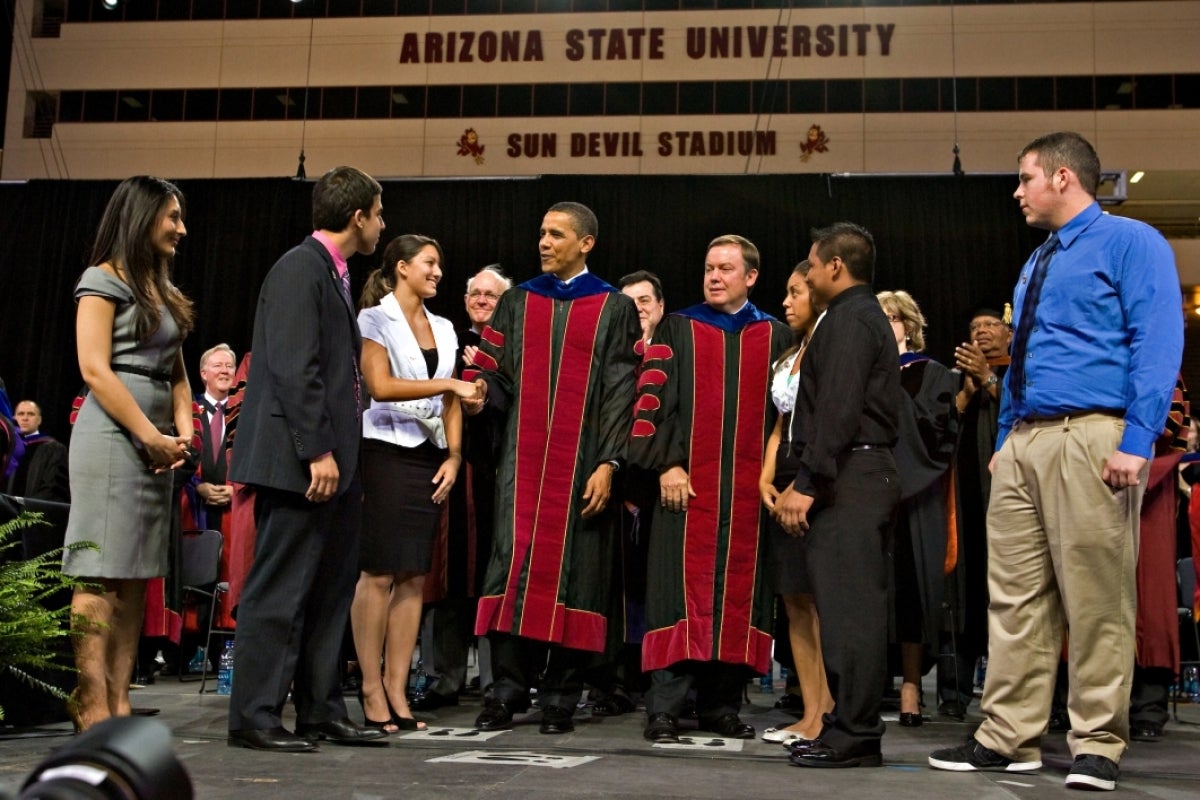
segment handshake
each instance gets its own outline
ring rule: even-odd
[[[478,414],[483,408],[486,402],[487,384],[481,377],[472,382],[453,380],[453,392],[459,398],[465,412],[469,415]]]

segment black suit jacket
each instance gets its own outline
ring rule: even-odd
[[[339,470],[338,494],[345,492],[356,474],[361,436],[361,338],[355,312],[343,294],[332,257],[322,243],[311,236],[282,256],[270,270],[260,290],[253,331],[251,367],[241,410],[229,478],[234,481],[304,494],[310,484],[309,461],[332,451]]]

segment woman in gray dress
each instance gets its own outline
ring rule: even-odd
[[[78,685],[68,706],[78,731],[110,717],[130,714],[129,689],[143,612],[147,579],[166,574],[172,493],[171,469],[180,466],[192,438],[192,397],[179,345],[193,323],[192,303],[170,281],[169,268],[178,243],[185,234],[182,193],[172,183],[143,175],[120,183],[101,219],[89,266],[76,285],[78,362],[89,391],[77,415],[70,445],[70,481],[73,495],[66,543],[93,541],[99,548],[67,551],[62,569],[87,584],[74,590],[72,609]]]

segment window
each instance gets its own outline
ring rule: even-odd
[[[456,118],[461,116],[461,87],[457,86],[429,86],[427,94],[427,116],[431,118]]]
[[[570,86],[570,116],[601,116],[605,114],[604,101],[604,89],[603,84],[575,84]]]
[[[117,105],[117,121],[150,121],[150,90],[128,90],[119,92],[119,101]]]
[[[872,113],[885,112],[898,112],[902,110],[901,80],[897,79],[873,79],[865,81],[864,87],[865,101],[865,110]]]
[[[797,80],[789,82],[788,90],[788,111],[793,114],[814,113],[824,113],[826,85],[824,80]]]
[[[497,87],[493,85],[484,85],[480,86],[462,86],[462,116],[467,117],[495,117],[497,106]]]
[[[498,112],[501,117],[528,117],[533,115],[533,87],[529,85],[500,85],[498,93]]]
[[[827,107],[829,113],[858,113],[863,111],[863,80],[828,80],[827,85]]]

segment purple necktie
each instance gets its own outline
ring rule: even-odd
[[[210,416],[209,423],[210,445],[212,456],[214,460],[218,460],[222,443],[224,430],[223,411],[223,403],[215,403]]]

